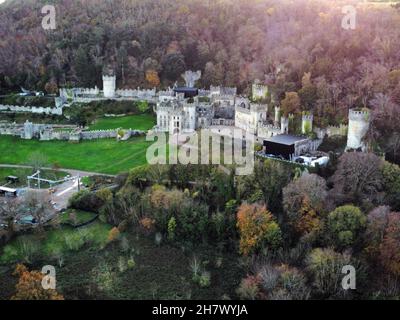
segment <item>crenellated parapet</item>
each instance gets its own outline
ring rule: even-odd
[[[348,138],[347,145],[347,149],[365,149],[364,137],[365,137],[369,129],[370,125],[370,110],[366,109],[359,110],[357,109],[350,109],[349,112]]]
[[[307,113],[303,113],[302,116],[302,134],[307,134],[312,132],[313,130],[313,119],[314,119],[312,114]]]

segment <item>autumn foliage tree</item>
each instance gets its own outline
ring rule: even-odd
[[[18,264],[14,272],[14,275],[19,276],[19,280],[16,286],[16,293],[12,296],[11,300],[64,300],[63,296],[55,290],[51,289],[44,289],[42,285],[42,281],[45,275],[38,271],[29,271],[23,264]]]
[[[152,87],[158,87],[160,84],[160,80],[157,71],[153,70],[147,70],[146,73],[146,80],[148,84]]]
[[[282,241],[282,236],[281,231],[272,214],[268,211],[266,207],[255,204],[253,205],[243,204],[238,208],[237,219],[237,225],[240,235],[240,252],[244,255],[248,255],[264,247],[271,249],[275,249],[279,247]]]
[[[396,212],[388,214],[388,222],[383,240],[380,246],[380,256],[382,264],[386,270],[395,275],[400,277],[400,213]]]
[[[296,114],[300,113],[301,100],[297,92],[286,92],[285,98],[281,101],[281,106],[283,114],[286,117],[291,114]]]

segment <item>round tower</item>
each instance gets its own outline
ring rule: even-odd
[[[302,117],[302,134],[307,134],[312,132],[313,130],[313,115],[311,114],[303,114]]]
[[[370,110],[366,109],[360,110],[351,109],[349,112],[348,141],[347,139],[347,149],[364,149],[365,147],[363,140],[369,129],[370,121]]]
[[[111,98],[115,97],[116,85],[116,76],[114,75],[103,74],[103,89],[104,97],[107,98]]]
[[[280,120],[280,108],[279,106],[275,106],[275,113],[274,124],[276,127],[279,126]]]
[[[289,132],[289,118],[285,117],[281,117],[281,134],[288,134]]]

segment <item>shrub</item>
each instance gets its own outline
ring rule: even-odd
[[[76,209],[86,211],[90,211],[99,212],[99,209],[104,205],[104,201],[95,194],[94,194],[87,190],[83,190],[79,192],[74,194],[69,200],[69,206]]]
[[[210,272],[206,271],[202,271],[200,277],[198,279],[198,283],[200,286],[201,287],[206,288],[204,287],[209,287],[211,283],[211,276]]]
[[[71,251],[77,251],[83,247],[87,241],[88,239],[88,235],[86,231],[80,230],[76,232],[65,234],[64,239],[65,244],[67,248]]]
[[[108,234],[108,242],[113,242],[119,239],[120,235],[120,232],[118,228],[116,227],[115,227],[111,229]]]
[[[176,219],[173,217],[172,216],[168,223],[168,239],[171,241],[173,241],[175,237],[176,223]]]
[[[18,256],[21,257],[22,261],[28,263],[32,263],[39,252],[39,245],[36,241],[32,241],[31,239],[24,238],[19,240],[18,241],[17,245],[18,251]]]
[[[240,298],[240,299],[247,300],[256,300],[260,293],[260,289],[259,287],[260,283],[260,279],[258,277],[254,276],[248,276],[242,280],[240,284],[240,285],[236,291],[236,292]]]

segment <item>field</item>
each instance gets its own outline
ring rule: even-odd
[[[17,279],[12,275],[16,262],[23,262],[33,269],[40,270],[43,265],[55,265],[57,274],[57,287],[66,299],[217,299],[237,298],[235,290],[244,274],[238,255],[223,253],[215,247],[199,247],[195,250],[172,246],[164,242],[158,245],[154,242],[154,236],[145,236],[130,229],[119,240],[108,244],[107,236],[111,227],[98,221],[86,227],[77,229],[65,228],[50,230],[43,236],[36,234],[19,236],[0,250],[0,299],[8,299],[14,292]],[[209,285],[201,286],[193,281],[193,266],[195,259],[201,270],[207,270],[211,276]]]
[[[90,126],[89,130],[102,130],[122,128],[123,129],[130,129],[141,130],[146,131],[152,128],[155,124],[155,116],[148,114],[143,114],[139,115],[133,115],[121,117],[105,118],[99,118],[96,123]]]
[[[35,140],[23,140],[19,138],[7,136],[0,136],[0,163],[5,164],[26,164],[27,160],[32,153],[39,152],[48,158],[49,166],[56,164],[62,168],[71,169],[110,174],[116,174],[144,164],[146,163],[146,149],[152,142],[145,142],[145,137],[136,137],[127,141],[119,142],[113,139],[102,139],[94,141],[84,141],[80,143],[71,143],[63,141],[52,141],[42,142]]]

